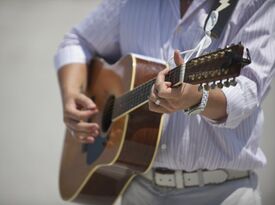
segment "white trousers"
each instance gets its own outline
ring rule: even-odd
[[[125,192],[120,202],[115,204],[130,205],[260,205],[261,203],[260,195],[258,189],[257,190],[258,184],[257,176],[254,172],[250,177],[242,179],[234,180],[219,184],[213,185],[208,185],[201,187],[194,187],[178,189],[176,188],[170,188],[162,187],[155,185],[150,181],[141,176],[138,176],[134,179]]]

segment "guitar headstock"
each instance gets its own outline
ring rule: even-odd
[[[200,84],[199,90],[203,87],[207,90],[217,88],[215,87],[221,88],[224,86],[228,87],[231,86],[235,86],[236,84],[235,78],[240,75],[240,72],[243,67],[251,62],[248,49],[244,49],[243,45],[238,44],[236,45],[227,46],[226,48],[217,50],[217,51],[209,53],[193,59],[187,63],[185,69],[184,82],[192,84]]]

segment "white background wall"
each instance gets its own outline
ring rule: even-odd
[[[53,65],[53,55],[64,33],[88,14],[100,0],[23,0],[0,0],[0,134],[1,138],[0,149],[0,205],[32,204],[41,205],[54,205],[69,204],[59,199],[58,188],[58,171],[63,139],[62,111],[56,75]],[[260,179],[264,204],[269,205],[275,198],[274,176],[275,172],[274,154],[275,142],[274,138],[275,126],[275,96],[273,88],[264,103],[266,118],[264,133],[261,144],[267,156],[269,163],[266,168],[260,171]],[[275,86],[274,80],[271,85]]]

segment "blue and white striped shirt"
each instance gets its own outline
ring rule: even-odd
[[[213,50],[224,47],[228,44],[242,42],[250,51],[252,63],[243,69],[241,75],[237,79],[238,83],[236,87],[222,88],[227,100],[227,109],[228,117],[225,122],[216,123],[199,115],[189,117],[181,112],[176,112],[172,114],[165,114],[164,130],[161,140],[161,145],[154,163],[155,167],[166,167],[172,169],[181,169],[190,171],[202,168],[207,169],[225,168],[242,170],[255,169],[263,166],[266,162],[265,156],[259,147],[259,139],[262,134],[263,120],[263,114],[261,104],[269,89],[270,82],[274,75],[275,49],[275,3],[271,0],[239,0],[238,4],[221,37],[213,40],[209,50]],[[185,50],[194,48],[204,35],[203,26],[213,0],[194,0],[183,17],[180,17],[180,0],[104,0],[100,6],[78,25],[73,28],[70,33],[66,34],[59,48],[55,57],[56,68],[60,68],[64,65],[70,63],[84,63],[89,61],[96,53],[110,61],[117,61],[121,56],[131,53],[135,53],[166,60],[173,54],[174,49]]]

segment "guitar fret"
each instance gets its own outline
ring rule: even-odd
[[[234,45],[229,48],[222,49],[193,59],[186,63],[184,74],[184,80],[180,79],[182,71],[182,66],[179,66],[169,71],[165,77],[165,81],[171,82],[172,86],[176,84],[184,82],[194,84],[200,84],[205,83],[208,85],[209,81],[215,83],[215,81],[231,77],[235,77],[238,76],[241,68],[243,66],[250,63],[250,59],[243,58],[243,45]],[[151,91],[152,86],[155,82],[155,79],[153,79],[135,88],[126,94],[115,99],[113,109],[112,118],[114,119],[126,113],[142,104],[147,101]],[[238,65],[237,66],[232,68],[232,64]],[[232,70],[227,70],[230,68]]]
[[[113,112],[113,119],[114,119],[119,116],[134,108],[148,100],[149,95],[152,87],[155,82],[155,78],[137,87],[133,90],[122,96],[116,99]],[[172,83],[172,85],[179,82],[180,67],[177,67],[168,72],[165,78],[165,81],[168,81]]]

